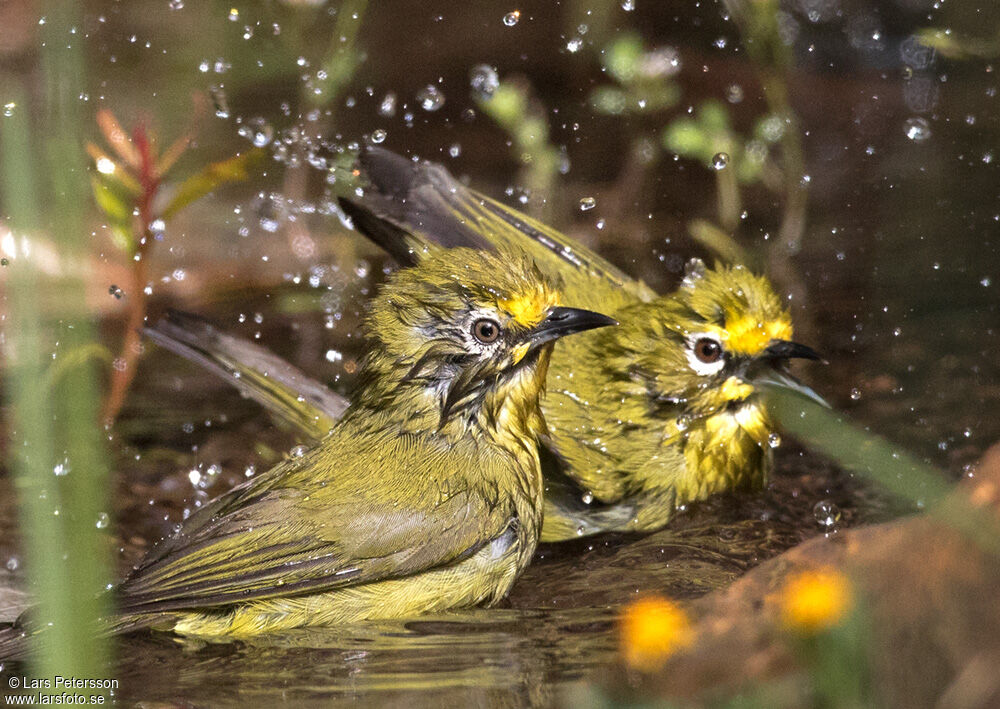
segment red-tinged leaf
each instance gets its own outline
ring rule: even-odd
[[[255,148],[223,161],[213,163],[207,166],[200,172],[190,177],[180,184],[175,194],[161,214],[162,219],[169,219],[181,209],[203,197],[223,184],[247,179],[251,168],[263,159],[265,151],[259,148]]]
[[[139,178],[147,197],[151,197],[159,185],[159,177],[156,171],[156,161],[154,155],[154,148],[151,136],[144,123],[139,123],[133,129],[132,139],[139,155]]]
[[[126,165],[138,172],[140,165],[140,155],[130,140],[126,132],[112,113],[106,109],[101,109],[96,116],[96,120],[107,143]]]
[[[165,176],[187,149],[193,137],[193,133],[186,133],[174,141],[160,157],[155,166],[156,172],[161,178]]]

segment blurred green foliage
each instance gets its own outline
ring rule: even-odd
[[[513,149],[523,168],[522,182],[530,196],[529,211],[544,219],[549,213],[549,199],[553,192],[561,158],[559,150],[551,143],[548,123],[544,108],[532,94],[528,81],[521,79],[505,79],[495,88],[476,97],[478,107],[491,118],[511,137]]]
[[[681,92],[676,82],[669,80],[678,70],[679,58],[675,52],[668,48],[646,51],[638,34],[633,32],[625,32],[614,39],[601,54],[602,65],[606,74],[614,80],[615,84],[596,87],[590,94],[590,103],[597,112],[609,115],[648,113],[665,110],[675,106],[679,100]]]

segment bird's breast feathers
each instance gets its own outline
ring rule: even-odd
[[[687,473],[678,483],[677,500],[690,500],[703,499],[712,494],[737,487],[757,487],[763,484],[770,471],[772,456],[769,440],[772,429],[765,410],[757,399],[749,399],[703,418],[685,432],[684,453]]]

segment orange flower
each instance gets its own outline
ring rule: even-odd
[[[844,574],[834,568],[820,568],[796,573],[788,579],[781,594],[781,615],[786,626],[806,634],[815,634],[838,624],[845,616],[852,606],[852,595],[850,585]]]
[[[690,645],[693,639],[692,625],[685,611],[677,604],[663,597],[654,596],[639,599],[625,608],[620,620],[621,652],[626,663],[633,668],[648,672],[658,669],[668,657],[679,649]]]

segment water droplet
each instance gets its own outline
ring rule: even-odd
[[[719,152],[714,155],[711,162],[711,167],[717,171],[725,169],[729,165],[730,156],[724,152]]]
[[[509,27],[513,27],[519,22],[520,16],[520,10],[515,10],[504,15],[503,20],[503,24]]]
[[[580,199],[579,204],[581,211],[588,211],[596,207],[596,198],[588,196]]]
[[[904,123],[904,133],[909,139],[915,142],[923,142],[931,137],[931,132],[930,125],[926,119],[921,117],[913,117],[908,119]]]
[[[582,38],[575,37],[568,41],[566,45],[566,49],[571,53],[575,53],[579,51],[583,46],[583,42]]]
[[[855,387],[850,390],[850,396],[851,400],[856,401],[860,400],[862,395],[860,389]]]
[[[418,92],[416,98],[420,105],[425,111],[432,112],[441,108],[445,102],[445,98],[442,92],[434,85],[429,84]]]
[[[292,448],[289,452],[289,456],[292,458],[299,458],[303,457],[308,450],[308,447],[304,445],[299,445]]]
[[[228,19],[234,22],[239,19],[239,10],[236,8],[230,8],[228,15]]]
[[[577,527],[576,532],[577,536],[583,536],[585,532],[585,526],[581,525]]]
[[[150,231],[156,240],[162,241],[166,226],[165,222],[161,217],[152,221],[149,226]]]
[[[169,0],[168,7],[172,10],[180,10],[184,8],[184,0]]]
[[[326,351],[325,356],[326,360],[331,363],[341,361],[343,358],[343,354],[339,351],[334,349],[330,349]]]
[[[272,126],[262,117],[255,117],[247,120],[238,130],[239,135],[251,141],[254,146],[259,147],[264,147],[271,143],[274,134]]]
[[[494,94],[499,86],[499,78],[496,69],[489,65],[485,64],[479,64],[472,68],[470,72],[470,84],[474,97],[482,101],[489,100]]]
[[[108,293],[117,299],[121,299],[124,295],[124,292],[118,285],[112,284],[109,288]]]
[[[582,495],[582,500],[584,504],[591,505],[594,500],[594,496],[592,492],[588,491]]]
[[[56,465],[53,469],[54,476],[62,477],[68,475],[71,470],[70,466],[68,461],[64,460]]]
[[[775,432],[773,432],[768,435],[767,441],[770,448],[778,448],[782,443],[780,435]]]
[[[453,158],[457,158],[461,153],[461,144],[456,143],[449,146],[448,151],[449,156]]]
[[[116,166],[114,162],[106,156],[102,156],[96,160],[96,168],[100,173],[108,175],[115,173]]]
[[[737,104],[743,101],[744,97],[744,92],[742,88],[739,84],[731,84],[726,91],[726,95],[727,101],[733,104]]]
[[[230,110],[228,106],[227,98],[224,89],[220,86],[210,86],[209,92],[213,102],[216,117],[225,119],[230,117]]]
[[[100,512],[97,517],[95,526],[99,529],[104,529],[108,527],[110,523],[110,516],[105,512]]]
[[[379,106],[378,113],[385,117],[391,117],[395,115],[396,111],[396,107],[397,97],[395,93],[389,91],[382,100]]]
[[[675,421],[676,428],[680,431],[684,431],[688,429],[691,424],[691,417],[687,415],[680,415]]]
[[[642,77],[650,79],[661,79],[676,74],[680,69],[680,57],[676,50],[670,47],[665,47],[643,54],[638,63],[637,71]]]
[[[6,117],[11,117],[14,113],[17,106],[15,102],[8,102],[4,104],[3,111],[3,115]]]
[[[8,571],[13,572],[17,571],[20,565],[19,559],[15,556],[10,556],[5,563],[5,567]]]
[[[624,11],[628,12],[632,12],[635,8],[635,4],[634,0],[622,0],[621,7]]]
[[[260,192],[254,201],[253,207],[259,221],[261,228],[270,233],[276,233],[287,217],[288,211],[284,198],[280,194]]]
[[[723,49],[727,46],[728,42],[727,38],[723,37],[718,37],[713,43],[714,46],[719,49]]]
[[[371,143],[375,144],[379,144],[385,141],[387,136],[387,132],[383,129],[376,129],[372,131],[370,138]]]
[[[841,518],[841,511],[838,506],[829,500],[821,500],[814,505],[813,510],[814,517],[818,525],[827,529],[833,528]]]

